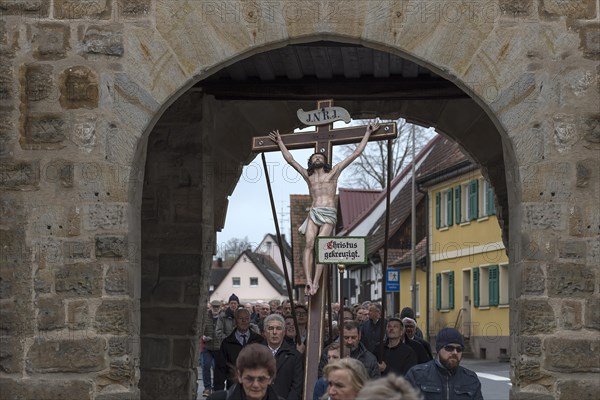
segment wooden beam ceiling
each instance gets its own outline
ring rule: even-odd
[[[338,79],[322,80],[314,78],[306,78],[299,80],[278,79],[266,81],[258,80],[201,82],[198,86],[205,93],[214,95],[216,99],[227,100],[314,100],[324,98],[334,98],[338,100],[421,100],[457,99],[468,97],[465,93],[449,81],[437,79],[418,78],[408,79],[395,77],[384,79],[371,78],[349,79]]]

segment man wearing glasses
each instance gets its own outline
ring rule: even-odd
[[[460,366],[464,344],[462,336],[455,328],[443,328],[436,337],[436,345],[437,357],[433,360],[423,364],[418,364],[409,370],[405,377],[413,386],[421,391],[425,400],[452,399],[456,398],[482,400],[481,384],[475,372]]]
[[[302,391],[304,372],[302,355],[291,345],[284,340],[285,330],[285,322],[282,316],[278,314],[271,314],[265,318],[263,334],[266,340],[266,344],[271,351],[276,360],[277,371],[273,386],[278,395],[288,400],[300,400],[302,397]]]

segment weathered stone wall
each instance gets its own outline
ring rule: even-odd
[[[212,252],[203,252],[203,239],[205,235],[214,236],[214,227],[210,223],[211,233],[203,232],[203,213],[210,215],[215,211],[208,201],[213,201],[211,192],[204,189],[203,176],[207,160],[202,143],[202,134],[199,118],[202,114],[202,98],[200,94],[191,93],[181,97],[163,116],[148,139],[141,212],[141,327],[140,390],[141,398],[175,398],[180,399],[193,398],[196,393],[197,369],[199,365],[199,328],[201,321],[200,304],[207,301],[207,286],[200,283],[207,281]]]
[[[186,284],[199,275],[162,276],[159,252],[144,253],[141,226],[152,201],[162,201],[160,189],[143,201],[146,146],[154,124],[176,97],[209,73],[240,58],[295,41],[326,39],[356,42],[406,56],[452,80],[475,98],[496,124],[502,139],[510,216],[511,302],[513,398],[590,398],[598,393],[600,330],[600,218],[597,204],[600,197],[599,12],[597,0],[375,1],[271,1],[95,0],[0,0],[0,225],[1,245],[0,288],[0,398],[126,399],[139,397],[138,380],[151,381],[150,374],[169,388],[179,381],[187,397],[193,389],[191,383],[181,381],[191,376],[193,326],[183,332],[158,332],[150,325],[142,341],[142,370],[140,366],[140,323],[144,331],[145,314],[138,301],[154,276],[161,284],[175,286],[162,304],[155,296],[163,296],[162,290],[142,299],[153,316],[176,304],[178,309],[195,308],[185,294],[202,297]],[[191,194],[193,186],[168,188],[169,218],[191,217],[198,228],[201,248],[164,249],[164,254],[197,254],[208,260],[214,247],[215,215],[221,210],[236,178],[219,181],[204,169],[202,174],[183,181],[200,183],[203,195]],[[476,156],[486,154],[486,137],[472,137],[465,147]],[[187,201],[202,198],[202,216],[179,214],[197,210]],[[228,134],[210,129],[210,121],[202,121],[205,136],[218,137]],[[216,150],[203,148],[203,157],[212,160]],[[245,158],[233,151],[238,161]]]

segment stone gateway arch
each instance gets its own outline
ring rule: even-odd
[[[496,190],[498,210],[510,259],[511,355],[512,399],[588,398],[599,392],[600,352],[600,215],[599,8],[597,0],[377,1],[325,1],[64,0],[0,1],[0,195],[0,398],[73,399],[195,398],[198,330],[206,310],[208,270],[216,247],[215,232],[222,228],[229,196],[240,176],[241,167],[251,161],[250,138],[276,127],[284,131],[297,127],[295,109],[310,107],[316,97],[298,90],[293,81],[318,91],[324,87],[354,117],[373,115],[401,117],[436,129],[459,143],[479,163]],[[385,94],[367,91],[377,79],[387,82]],[[222,87],[223,70],[237,83]],[[369,87],[359,85],[368,73],[373,79]]]

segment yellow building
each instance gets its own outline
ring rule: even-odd
[[[438,171],[436,179],[420,184],[427,187],[430,219],[429,240],[430,274],[429,330],[432,335],[443,327],[452,326],[460,330],[465,337],[468,351],[478,358],[507,359],[509,340],[509,319],[508,276],[509,262],[501,236],[501,232],[495,211],[493,187],[482,177],[480,170],[473,167],[451,172]]]

